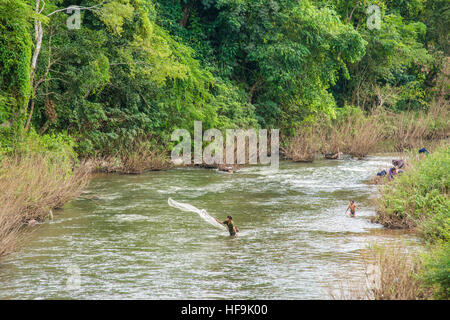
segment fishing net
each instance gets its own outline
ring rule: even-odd
[[[218,222],[203,209],[199,209],[189,204],[181,203],[177,202],[170,198],[168,198],[168,202],[169,206],[188,212],[194,212],[198,214],[203,220],[217,228],[222,230],[227,232],[227,228],[222,224]]]

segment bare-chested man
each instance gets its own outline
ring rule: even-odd
[[[345,215],[350,208],[350,217],[355,217],[356,208],[360,208],[356,206],[354,202],[354,200],[351,200],[349,205],[345,213]]]

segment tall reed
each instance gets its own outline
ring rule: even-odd
[[[329,293],[332,299],[347,300],[421,300],[431,298],[432,294],[432,290],[423,280],[421,275],[424,270],[424,265],[417,252],[408,251],[406,247],[402,245],[384,244],[386,245],[372,245],[366,250],[362,254],[365,269],[365,273],[363,279],[356,280],[339,283],[339,287],[337,292],[329,289]]]
[[[346,109],[336,120],[324,119],[318,119],[314,124],[306,123],[296,129],[296,134],[292,137],[285,137],[283,142],[285,146],[282,150],[285,157],[296,161],[311,161],[317,151],[323,154],[335,154],[339,152],[346,153],[358,158],[362,158],[373,152],[401,152],[408,149],[419,148],[438,140],[447,138],[450,134],[449,109],[447,100],[441,99],[432,103],[428,111],[407,111],[399,113],[395,113],[382,109],[378,109],[369,114],[365,114],[353,108]]]
[[[27,221],[34,219],[41,222],[48,216],[51,209],[60,208],[69,200],[79,195],[89,180],[89,169],[82,164],[73,169],[67,164],[58,162],[44,154],[34,154],[32,155],[15,155],[3,157],[0,162],[0,213],[0,257],[14,251],[20,243],[20,239],[25,235],[24,231]]]

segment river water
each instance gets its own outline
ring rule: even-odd
[[[410,235],[388,231],[368,220],[376,213],[373,200],[377,195],[377,187],[365,183],[381,168],[387,168],[392,158],[388,155],[376,155],[363,160],[321,160],[310,163],[281,162],[278,172],[259,166],[244,168],[233,174],[198,168],[180,168],[138,175],[99,175],[92,180],[86,193],[55,212],[55,219],[39,226],[23,249],[3,260],[0,265],[0,299],[328,299],[330,291],[339,287],[344,279],[362,277],[364,270],[360,255],[370,242],[401,241]],[[237,240],[206,223],[196,213],[180,211],[167,205],[169,196],[177,201],[191,204],[223,220],[229,213],[241,231]],[[350,199],[354,199],[360,208],[355,219],[344,214]]]

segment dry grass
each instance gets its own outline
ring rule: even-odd
[[[24,235],[23,228],[30,219],[43,220],[49,215],[49,210],[60,207],[69,200],[79,195],[89,180],[89,169],[83,165],[73,169],[60,163],[55,162],[42,155],[34,155],[32,156],[16,156],[6,157],[1,160],[0,179],[0,201],[2,205],[0,209],[0,257],[13,252],[20,243]]]
[[[134,174],[146,172],[146,171],[161,170],[167,168],[169,164],[167,157],[164,153],[159,152],[155,150],[151,150],[143,146],[138,146],[134,151],[130,153],[126,152],[120,152],[119,157],[121,160],[121,166],[119,172],[124,173],[130,173]]]
[[[317,134],[314,127],[306,127],[298,129],[296,136],[291,139],[285,148],[281,148],[281,150],[285,156],[287,158],[297,162],[311,162],[315,159],[315,155],[319,148],[319,145],[314,141]]]
[[[373,115],[366,118],[362,117],[347,116],[332,127],[331,131],[323,143],[325,152],[335,153],[338,151],[348,154],[361,159],[374,150],[375,147],[381,139],[382,135],[382,129],[381,124],[377,121],[372,121],[377,115]],[[331,140],[331,144],[327,142]]]
[[[448,104],[445,100],[441,100],[432,104],[429,112],[406,112],[399,114],[395,114],[386,112],[384,116],[381,120],[387,128],[384,140],[390,140],[394,151],[399,152],[408,149],[419,148],[433,141],[444,139],[448,137],[450,127],[448,122],[449,118],[448,109]]]
[[[356,281],[348,282],[344,285],[341,281],[337,293],[329,290],[330,298],[342,300],[422,300],[430,298],[432,294],[430,290],[426,288],[419,276],[423,269],[423,265],[417,254],[407,251],[405,247],[396,246],[392,245],[375,246],[371,246],[362,254],[365,265],[365,272],[363,281]]]
[[[328,121],[318,121],[315,125],[298,128],[296,136],[288,140],[286,146],[282,151],[286,158],[296,161],[312,161],[316,153],[320,152],[325,155],[332,154],[346,153],[358,158],[362,158],[373,151],[382,138],[382,130],[380,121],[373,121],[372,117],[354,116],[349,115],[337,121],[331,123]]]
[[[375,175],[373,178],[372,177],[368,183],[368,184],[373,185],[383,185],[388,182],[388,180],[387,175],[383,176],[379,176]]]
[[[206,163],[204,155],[203,158],[203,163],[198,165],[203,168],[215,169],[219,169],[221,171],[227,171],[230,169],[234,172],[246,165],[258,163],[259,155],[258,151],[260,147],[258,140],[255,148],[251,148],[249,139],[245,138],[244,142],[241,146],[238,142],[237,138],[235,137],[232,144],[233,148],[233,158],[231,161],[227,161],[227,146],[225,145],[222,150],[221,163]],[[267,152],[270,156],[270,146],[271,148],[270,142],[267,148]],[[269,135],[268,142],[271,139]]]
[[[170,165],[169,160],[167,156],[167,152],[158,150],[149,143],[150,137],[136,139],[129,147],[121,146],[119,150],[114,155],[94,158],[87,160],[94,172],[108,172],[106,173],[116,172],[126,174],[137,174],[149,171],[162,170],[168,168]]]
[[[364,258],[366,262],[366,266],[372,266],[372,274],[366,272],[366,278],[369,283],[367,287],[374,300],[410,300],[425,299],[431,295],[423,291],[423,284],[418,275],[423,266],[417,256],[413,253],[409,252],[404,248],[391,245],[387,245],[382,247],[371,247],[365,254]]]
[[[447,101],[442,99],[433,102],[428,112],[422,111],[416,112],[412,111],[396,114],[383,109],[379,109],[368,115],[358,114],[349,114],[341,117],[337,120],[331,121],[323,119],[317,121],[314,125],[308,124],[295,130],[298,134],[285,140],[285,147],[281,150],[286,158],[296,161],[312,161],[316,152],[324,154],[335,154],[342,152],[357,158],[362,158],[373,152],[401,152],[408,149],[419,148],[425,146],[429,149],[437,141],[448,138],[450,133],[449,114],[449,107]]]

